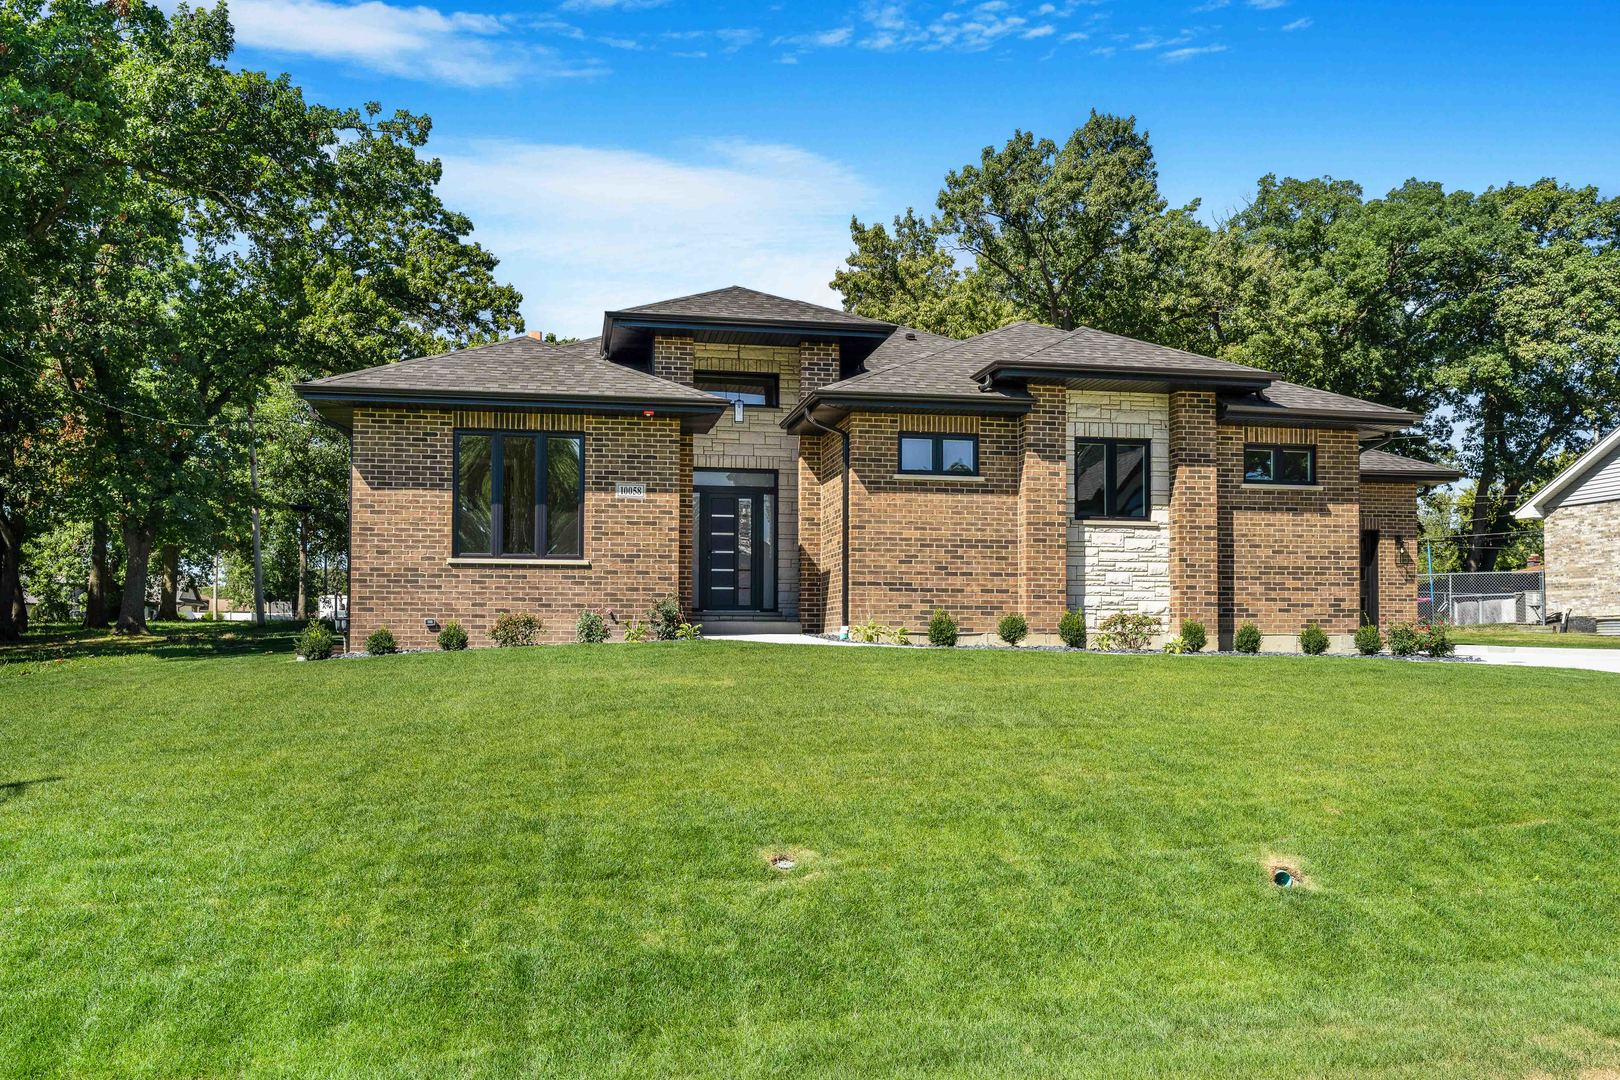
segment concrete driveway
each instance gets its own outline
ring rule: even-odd
[[[1458,645],[1455,652],[1458,656],[1476,658],[1490,664],[1581,669],[1616,673],[1620,673],[1620,649]]]

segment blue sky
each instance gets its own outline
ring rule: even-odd
[[[1166,197],[1178,203],[1201,198],[1207,219],[1242,206],[1262,173],[1345,176],[1380,194],[1411,175],[1469,189],[1548,176],[1620,192],[1620,9],[1602,3],[1329,3],[1324,0],[889,0],[789,4],[701,3],[696,0],[565,0],[541,5],[435,0],[443,6],[334,0],[235,0],[239,65],[289,72],[314,101],[343,106],[373,99],[434,117],[432,151],[446,161],[445,196],[478,224],[476,237],[503,258],[502,274],[522,290],[530,328],[592,334],[604,309],[735,283],[832,303],[826,283],[848,249],[848,216],[886,219],[907,206],[931,207],[943,175],[1021,127],[1061,141],[1093,108],[1136,116],[1152,135]]]

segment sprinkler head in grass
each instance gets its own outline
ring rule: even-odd
[[[776,869],[780,871],[785,871],[792,870],[796,865],[796,861],[792,858],[785,855],[780,855],[771,859],[771,865]]]
[[[1295,876],[1288,868],[1280,867],[1273,871],[1271,879],[1274,885],[1283,888],[1289,888],[1293,886],[1295,882]]]

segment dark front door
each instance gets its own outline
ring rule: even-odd
[[[1367,625],[1379,625],[1378,598],[1378,567],[1379,531],[1362,531],[1361,538],[1361,571],[1360,601],[1362,624]]]
[[[719,492],[703,491],[700,503],[699,571],[700,605],[704,610],[762,610],[765,606],[762,586],[761,538],[764,522],[763,493],[739,490]]]

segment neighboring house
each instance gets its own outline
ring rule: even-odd
[[[550,639],[569,638],[581,608],[601,610],[620,626],[669,594],[704,620],[777,620],[820,634],[871,620],[921,631],[935,607],[948,608],[968,635],[990,634],[1002,614],[1024,613],[1037,640],[1050,639],[1065,608],[1081,608],[1092,626],[1115,611],[1148,614],[1167,632],[1191,617],[1225,642],[1242,621],[1254,619],[1273,648],[1291,648],[1306,621],[1316,621],[1344,648],[1364,613],[1385,624],[1415,617],[1416,491],[1457,473],[1360,446],[1418,421],[1411,413],[1279,381],[1272,373],[1087,329],[1068,332],[1022,322],[963,342],[736,287],[605,313],[601,337],[559,347],[526,337],[317,380],[297,389],[321,416],[351,434],[352,630],[357,640],[386,624],[404,647],[430,645],[434,626],[458,618],[479,644],[500,611],[537,612]]]
[[[1620,634],[1620,428],[1616,428],[1515,511],[1515,518],[1544,520],[1546,612],[1568,614],[1570,627]]]

